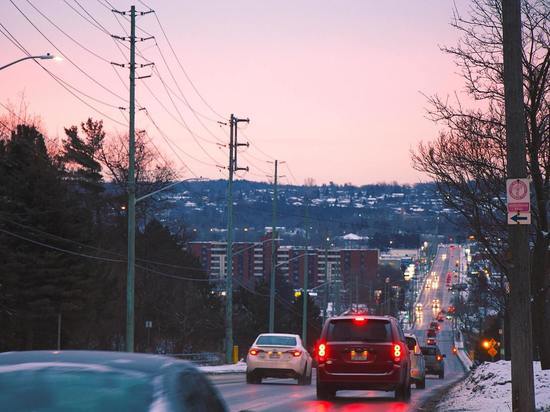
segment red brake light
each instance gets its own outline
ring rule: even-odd
[[[367,319],[365,317],[361,316],[357,316],[353,318],[353,323],[357,324],[361,324],[365,323]]]
[[[393,359],[395,363],[397,363],[401,362],[402,349],[400,344],[398,343],[397,343],[393,345]]]
[[[325,362],[328,356],[328,349],[326,345],[327,344],[323,342],[319,344],[317,350],[317,354],[318,362]]]
[[[249,354],[253,356],[254,356],[258,355],[259,351],[259,350],[255,348],[251,348],[249,351]]]
[[[438,360],[436,361],[441,361],[442,360],[442,356],[438,355],[437,355],[436,359]]]
[[[292,355],[295,357],[300,357],[302,352],[299,350],[294,350],[296,351],[292,351]]]

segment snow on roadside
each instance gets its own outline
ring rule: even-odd
[[[470,373],[468,377],[453,388],[449,392],[438,406],[438,411],[452,412],[465,411],[511,411],[511,366],[509,361],[499,361],[492,363],[483,363]],[[536,404],[537,411],[550,411],[550,370],[541,371],[540,362],[533,362]]]
[[[199,366],[199,369],[205,373],[210,374],[217,374],[238,373],[242,373],[246,372],[246,362],[241,361],[235,364],[231,364],[212,366]]]

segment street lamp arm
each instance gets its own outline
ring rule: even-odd
[[[48,53],[46,55],[32,56],[27,56],[14,61],[10,63],[0,67],[0,71],[6,68],[16,64],[23,61],[31,59],[52,59],[55,57],[54,56]]]
[[[191,179],[187,179],[180,181],[175,182],[168,185],[164,187],[149,193],[136,199],[135,202],[136,203],[158,193],[166,190],[172,187],[185,182],[194,181],[203,181],[207,179],[201,178],[189,178]]]

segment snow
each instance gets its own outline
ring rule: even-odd
[[[229,364],[213,366],[200,366],[199,369],[204,372],[208,374],[217,374],[238,373],[242,373],[246,372],[246,362],[240,361],[235,364]]]
[[[486,362],[477,367],[466,379],[452,388],[443,401],[438,406],[438,410],[447,412],[470,411],[511,411],[511,366],[510,361],[499,361],[492,363]],[[550,370],[541,371],[540,362],[534,362],[535,399],[537,411],[550,411]]]

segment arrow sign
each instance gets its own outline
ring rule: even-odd
[[[511,219],[517,223],[519,223],[521,221],[527,221],[528,219],[528,217],[526,216],[520,216],[519,214],[511,217]]]
[[[524,225],[530,225],[531,223],[531,214],[528,212],[522,212],[516,211],[518,212],[508,212],[508,224],[511,225],[515,225],[519,224]]]

